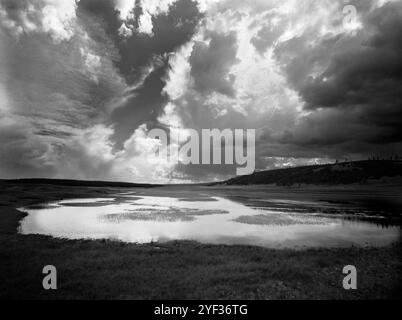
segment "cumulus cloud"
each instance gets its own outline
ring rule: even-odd
[[[132,136],[125,142],[124,148],[118,151],[114,150],[112,140],[113,128],[102,125],[96,125],[81,131],[77,134],[63,141],[63,144],[54,144],[43,156],[45,163],[51,168],[57,168],[55,177],[63,178],[67,177],[75,179],[89,179],[131,181],[138,181],[152,183],[159,183],[176,182],[171,177],[171,173],[176,163],[170,160],[166,157],[158,156],[155,151],[161,149],[160,140],[148,137],[148,128],[144,125],[136,129]],[[160,152],[167,152],[167,149]]]
[[[159,15],[168,13],[172,4],[176,3],[176,0],[149,0],[145,1],[139,0],[117,0],[116,7],[119,12],[119,14],[122,24],[119,31],[122,36],[129,37],[133,35],[133,32],[137,32],[152,36],[153,35],[154,19]]]
[[[59,0],[42,0],[33,2],[26,0],[2,0],[0,4],[1,6],[0,13],[2,27],[17,37],[24,33],[43,32],[50,34],[55,41],[61,41],[71,38],[74,32],[76,2],[72,0],[63,1]]]

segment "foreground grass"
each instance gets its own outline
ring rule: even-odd
[[[98,196],[112,191],[108,189],[52,187],[47,186],[25,187],[16,186],[3,188],[0,201],[0,299],[20,298],[25,299],[401,299],[402,249],[400,244],[387,248],[322,249],[301,251],[285,250],[273,250],[256,247],[212,245],[204,245],[192,242],[172,242],[164,244],[139,245],[108,241],[71,241],[35,235],[19,235],[16,231],[23,214],[14,208],[43,201],[82,196]],[[358,291],[345,291],[342,287],[342,267],[349,264],[356,265],[358,272]],[[58,274],[58,290],[46,291],[42,289],[42,267],[49,264],[56,265]]]

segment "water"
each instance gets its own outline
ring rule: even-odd
[[[136,195],[125,193],[122,200],[122,194],[107,198],[65,200],[34,207],[20,209],[29,213],[20,224],[21,234],[39,234],[68,239],[114,239],[127,242],[138,243],[177,240],[194,240],[204,243],[254,245],[275,248],[333,247],[366,246],[386,246],[399,240],[401,231],[399,227],[383,227],[375,223],[359,220],[351,220],[349,214],[337,215],[309,210],[307,205],[303,210],[297,207],[296,202],[271,199],[270,205],[254,207],[222,197],[203,197],[185,198]],[[365,215],[361,212],[360,217]]]

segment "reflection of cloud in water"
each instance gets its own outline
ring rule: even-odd
[[[220,197],[210,197],[210,201],[205,201],[206,198],[194,191],[194,198],[189,191],[176,196],[167,196],[161,192],[161,196],[155,196],[158,190],[150,190],[151,196],[146,195],[139,197],[118,195],[113,198],[83,199],[67,200],[51,203],[44,209],[40,207],[23,209],[29,213],[22,221],[20,231],[24,234],[41,234],[70,239],[90,238],[95,239],[115,239],[128,242],[147,243],[154,241],[185,240],[195,240],[203,243],[255,245],[278,248],[289,247],[293,248],[308,247],[345,247],[353,245],[364,245],[383,246],[399,240],[400,234],[399,228],[392,227],[384,229],[372,223],[361,221],[345,221],[344,216],[309,210],[308,207],[302,208],[294,202],[281,209],[265,200],[267,206],[255,207]]]

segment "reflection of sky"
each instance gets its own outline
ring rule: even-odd
[[[122,202],[113,202],[113,198],[65,200],[56,203],[56,206],[38,209],[23,209],[30,214],[21,222],[21,233],[26,234],[42,234],[71,239],[90,238],[96,239],[110,238],[128,242],[147,243],[152,241],[183,240],[194,240],[207,243],[257,245],[269,247],[297,247],[301,246],[312,247],[342,247],[354,245],[364,245],[383,246],[398,240],[400,232],[398,227],[382,229],[374,224],[360,221],[346,222],[340,219],[303,212],[281,212],[249,207],[224,198],[214,197],[215,201],[182,201],[178,198],[168,197],[144,196],[140,198],[127,198]],[[91,203],[97,204],[104,202],[103,206],[87,206]],[[109,219],[109,217],[118,217],[118,219]],[[158,218],[153,219],[156,212]]]

